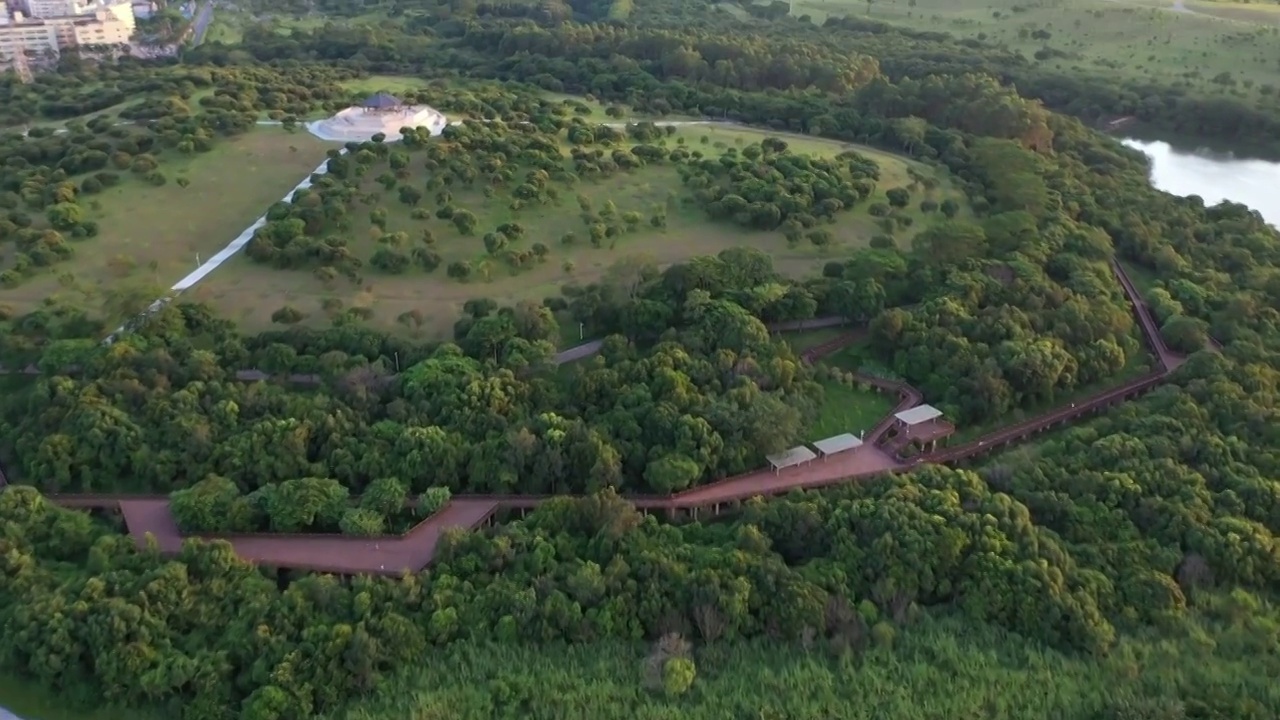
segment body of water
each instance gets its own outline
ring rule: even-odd
[[[1198,195],[1210,206],[1225,200],[1244,204],[1257,211],[1273,226],[1280,226],[1280,163],[1241,158],[1205,150],[1192,151],[1176,148],[1163,141],[1144,141],[1125,138],[1121,140],[1125,145],[1143,152],[1152,160],[1152,184],[1161,190],[1180,196]]]

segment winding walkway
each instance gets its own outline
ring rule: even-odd
[[[844,483],[884,473],[906,471],[926,463],[953,465],[1129,400],[1165,381],[1186,359],[1167,347],[1151,314],[1124,268],[1113,262],[1113,269],[1134,311],[1144,338],[1160,368],[1146,376],[1010,426],[1004,427],[958,447],[947,448],[903,461],[875,445],[892,422],[892,413],[875,426],[863,447],[781,472],[766,469],[704,485],[670,496],[627,496],[640,511],[696,515],[704,509],[714,514],[746,499]],[[441,535],[454,528],[473,529],[491,521],[499,510],[529,511],[549,496],[489,495],[457,495],[441,511],[402,536],[371,539],[331,535],[207,535],[200,538],[227,540],[239,557],[266,566],[343,574],[373,574],[396,575],[423,570],[433,559]],[[161,553],[177,553],[186,538],[176,526],[166,496],[94,495],[53,495],[47,498],[67,508],[119,509],[139,548],[153,542]],[[857,379],[900,397],[893,414],[923,402],[919,391],[906,384],[860,374]],[[860,339],[856,330],[801,354],[808,363],[830,354]],[[556,359],[566,363],[599,351],[599,341],[564,352]],[[831,326],[837,323],[824,319],[801,327]],[[784,324],[773,329],[797,329]],[[6,483],[0,471],[0,485]]]

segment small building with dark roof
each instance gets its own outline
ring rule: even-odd
[[[368,111],[389,111],[399,109],[403,107],[402,101],[389,93],[379,92],[363,101],[361,107]]]

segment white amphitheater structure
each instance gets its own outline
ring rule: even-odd
[[[422,105],[411,106],[403,104],[399,99],[387,93],[377,93],[356,106],[350,107],[327,119],[308,123],[306,128],[314,135],[325,140],[343,142],[353,141],[358,142],[366,141],[380,133],[384,135],[386,142],[395,142],[401,139],[401,129],[407,127],[428,127],[433,135],[439,135],[449,122],[444,115],[430,106]]]

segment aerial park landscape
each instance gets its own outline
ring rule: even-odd
[[[1115,272],[1133,306],[1144,336],[1158,359],[1159,369],[1149,375],[991,433],[958,447],[938,449],[904,460],[881,448],[881,439],[896,427],[928,430],[938,421],[933,418],[907,426],[908,412],[914,409],[932,410],[913,387],[865,375],[858,380],[899,397],[895,410],[856,441],[851,434],[828,439],[842,443],[833,451],[816,454],[805,444],[789,450],[800,458],[788,458],[785,452],[769,458],[771,467],[665,497],[632,496],[625,499],[640,511],[714,515],[745,500],[844,482],[856,482],[860,477],[905,471],[921,463],[952,464],[995,450],[1145,393],[1173,372],[1186,359],[1169,349],[1138,292],[1118,263]],[[548,498],[528,495],[482,496],[457,495],[448,500],[434,513],[400,536],[382,536],[377,539],[279,534],[234,536],[202,535],[196,539],[229,541],[236,553],[247,561],[274,567],[332,573],[397,575],[423,570],[431,561],[441,534],[452,529],[472,530],[491,520],[499,509],[530,510]],[[168,497],[90,494],[54,494],[46,497],[65,508],[116,509],[122,514],[127,530],[142,550],[153,545],[165,554],[178,554],[184,537],[173,518]],[[803,358],[809,362],[849,344],[859,336],[851,333],[804,352]],[[902,442],[911,442],[910,432],[898,432]],[[0,488],[8,482],[0,468]]]
[[[0,60],[0,716],[34,720],[501,718],[1273,718],[1280,712],[1280,542],[1280,236],[1259,185],[1278,178],[1280,18],[1265,4],[1149,0],[789,2],[322,0],[231,1],[142,8],[130,53],[88,47]]]

